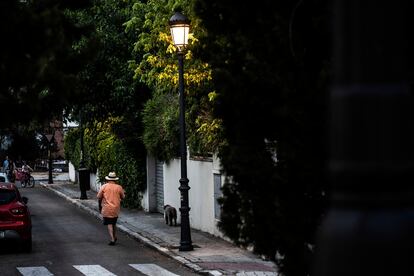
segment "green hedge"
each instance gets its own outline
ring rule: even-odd
[[[65,158],[71,162],[77,170],[79,168],[80,156],[80,132],[78,128],[71,128],[65,135],[64,140],[64,144]]]
[[[148,100],[145,105],[143,112],[143,122],[144,128],[143,141],[147,150],[159,159],[164,161],[168,161],[179,155],[179,110],[178,95],[170,93],[155,92],[152,99]]]
[[[126,197],[123,203],[123,207],[136,208],[141,208],[140,204],[143,192],[146,187],[146,158],[145,154],[138,156],[136,152],[132,151],[124,142],[116,137],[111,131],[113,125],[117,123],[115,120],[100,123],[96,123],[84,129],[84,157],[85,165],[94,172],[99,171],[99,181],[104,182],[104,177],[111,171],[115,171],[120,178],[119,182],[126,191]],[[80,148],[80,129],[72,129],[65,135],[65,153],[68,160],[74,164],[75,168],[79,168]]]

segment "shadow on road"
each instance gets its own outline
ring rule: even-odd
[[[17,241],[11,240],[2,240],[4,241],[0,241],[0,255],[20,254],[31,254],[24,251],[21,243]]]

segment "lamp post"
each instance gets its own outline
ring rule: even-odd
[[[187,175],[187,157],[185,129],[185,106],[184,83],[183,52],[188,43],[188,38],[190,23],[187,17],[178,12],[177,12],[170,18],[169,23],[173,42],[177,49],[178,62],[179,68],[179,84],[180,106],[180,114],[179,118],[180,130],[180,144],[181,166],[181,171],[180,186],[179,188],[181,195],[180,199],[181,203],[180,211],[181,215],[181,235],[179,251],[189,251],[193,250],[190,228],[189,215],[190,208],[189,207],[188,192],[190,188],[188,184],[189,182]]]
[[[54,133],[52,134],[47,134],[45,135],[48,141],[48,171],[49,175],[48,178],[48,182],[49,184],[53,184],[52,167],[52,161],[51,150],[53,145]]]
[[[89,169],[85,168],[84,155],[84,129],[82,123],[82,115],[80,115],[80,160],[78,172],[78,176],[80,191],[81,193],[80,198],[81,200],[88,199],[87,194],[87,190],[91,189],[90,188],[90,174]]]

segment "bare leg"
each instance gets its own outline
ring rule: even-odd
[[[113,224],[113,237],[114,237],[113,241],[116,241],[117,239],[117,234],[116,236],[117,232],[116,234],[117,230],[116,224]]]
[[[115,241],[114,232],[115,232],[114,229],[114,225],[108,224],[107,227],[108,225],[108,230],[111,240],[111,241]]]

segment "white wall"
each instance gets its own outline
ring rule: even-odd
[[[214,216],[214,191],[213,174],[216,170],[213,169],[213,162],[209,161],[203,161],[187,160],[187,174],[189,181],[190,190],[189,190],[190,224],[192,228],[207,232],[217,236],[222,236],[216,225],[217,222]],[[177,208],[179,214],[180,201],[179,180],[181,178],[180,159],[175,159],[164,165],[164,204],[169,204]]]
[[[69,163],[69,178],[71,182],[77,182],[77,181],[76,171],[74,166],[70,161]]]
[[[99,177],[98,179],[99,173],[99,169],[96,174],[91,172],[90,175],[90,184],[91,190],[98,192],[99,190],[102,185],[103,184],[99,182]]]
[[[190,188],[189,193],[189,203],[190,211],[189,215],[191,228],[197,229],[218,236],[223,237],[223,235],[216,226],[217,222],[214,215],[214,184],[213,173],[220,173],[220,163],[217,158],[213,158],[213,161],[203,161],[187,160],[187,173]],[[168,204],[174,206],[179,214],[180,202],[179,179],[181,178],[180,159],[175,159],[164,165],[164,204]],[[155,193],[154,189],[155,183],[155,159],[149,156],[147,159],[147,189],[144,194],[141,204],[145,211],[155,211]],[[90,178],[91,190],[98,191],[101,186],[96,175],[91,173]],[[71,181],[76,182],[76,172],[72,164],[69,162],[69,174]],[[180,221],[180,217],[178,214],[178,221]],[[224,182],[222,177],[222,183]]]

